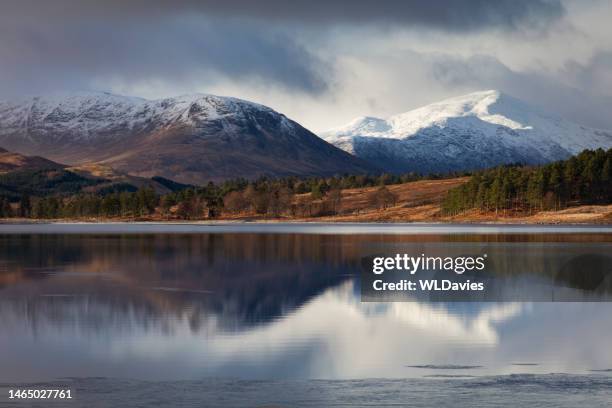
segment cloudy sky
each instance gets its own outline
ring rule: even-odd
[[[154,98],[197,92],[240,97],[269,105],[317,132],[341,124],[361,115],[384,116],[405,111],[445,98],[483,89],[498,89],[581,123],[612,130],[612,0],[382,0],[328,0],[318,3],[311,0],[226,0],[222,1],[120,0],[3,0],[0,16],[0,98],[78,90],[97,90]]]

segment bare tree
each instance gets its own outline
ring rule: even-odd
[[[270,192],[268,202],[269,203],[268,210],[271,215],[277,217],[288,209],[291,203],[292,197],[292,193],[286,188],[284,187]]]
[[[341,209],[342,199],[342,194],[341,189],[337,188],[333,188],[335,189],[330,190],[327,196],[327,201],[328,199],[330,209],[333,214],[339,214]]]
[[[227,194],[223,199],[224,207],[227,211],[234,213],[238,213],[243,212],[249,209],[250,205],[249,201],[245,197],[244,193],[239,191],[234,191]]]
[[[398,199],[396,194],[392,192],[385,186],[382,186],[369,194],[368,201],[369,205],[379,209],[386,209],[391,206],[395,205]]]
[[[304,217],[308,217],[312,216],[313,198],[311,194],[306,194],[298,196],[296,207],[297,207],[297,212]]]
[[[263,191],[255,189],[252,185],[249,185],[244,192],[243,196],[252,210],[258,214],[265,214],[268,212],[270,201],[270,196],[268,191]]]

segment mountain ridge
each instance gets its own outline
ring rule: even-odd
[[[402,172],[412,171],[423,172],[438,172],[471,170],[511,163],[538,164],[563,159],[584,149],[600,147],[607,148],[612,146],[612,132],[589,128],[571,122],[496,90],[487,90],[451,98],[383,119],[369,116],[359,117],[345,125],[320,133],[322,138],[346,151],[371,162],[381,163],[387,171]]]
[[[0,145],[25,154],[34,154],[72,165],[98,163],[131,174],[144,177],[163,176],[183,183],[196,184],[238,177],[253,178],[261,176],[309,176],[372,172],[373,167],[326,142],[294,121],[266,106],[236,98],[202,94],[196,94],[153,100],[119,96],[107,93],[77,93],[56,97],[36,97],[14,102],[0,102]]]

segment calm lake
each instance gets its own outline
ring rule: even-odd
[[[65,406],[125,406],[152,403],[177,406],[495,406],[505,404],[531,406],[610,406],[612,396],[612,227],[472,226],[434,225],[217,224],[213,225],[175,224],[13,224],[0,226],[0,406],[27,406],[25,402],[7,400],[9,388],[49,386],[71,388],[76,398]],[[403,302],[361,302],[361,277],[364,257],[405,252],[443,254],[488,254],[487,272],[505,301],[434,301],[417,297]]]

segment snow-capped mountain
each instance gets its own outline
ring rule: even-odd
[[[329,144],[295,122],[266,106],[234,98],[200,94],[188,95],[157,100],[151,100],[100,93],[76,93],[67,95],[28,98],[20,101],[0,102],[0,146],[23,154],[38,155],[67,164],[99,163],[127,173],[149,177],[157,175],[174,179],[181,182],[199,184],[207,181],[239,177],[302,175],[326,175],[340,173],[363,173],[371,170],[368,164]]]
[[[496,90],[489,90],[452,98],[384,119],[372,117],[360,117],[345,125],[320,134],[322,138],[342,149],[392,172],[442,172],[483,168],[512,163],[537,164],[562,159],[588,148],[612,148],[612,132],[588,128],[552,115]]]

